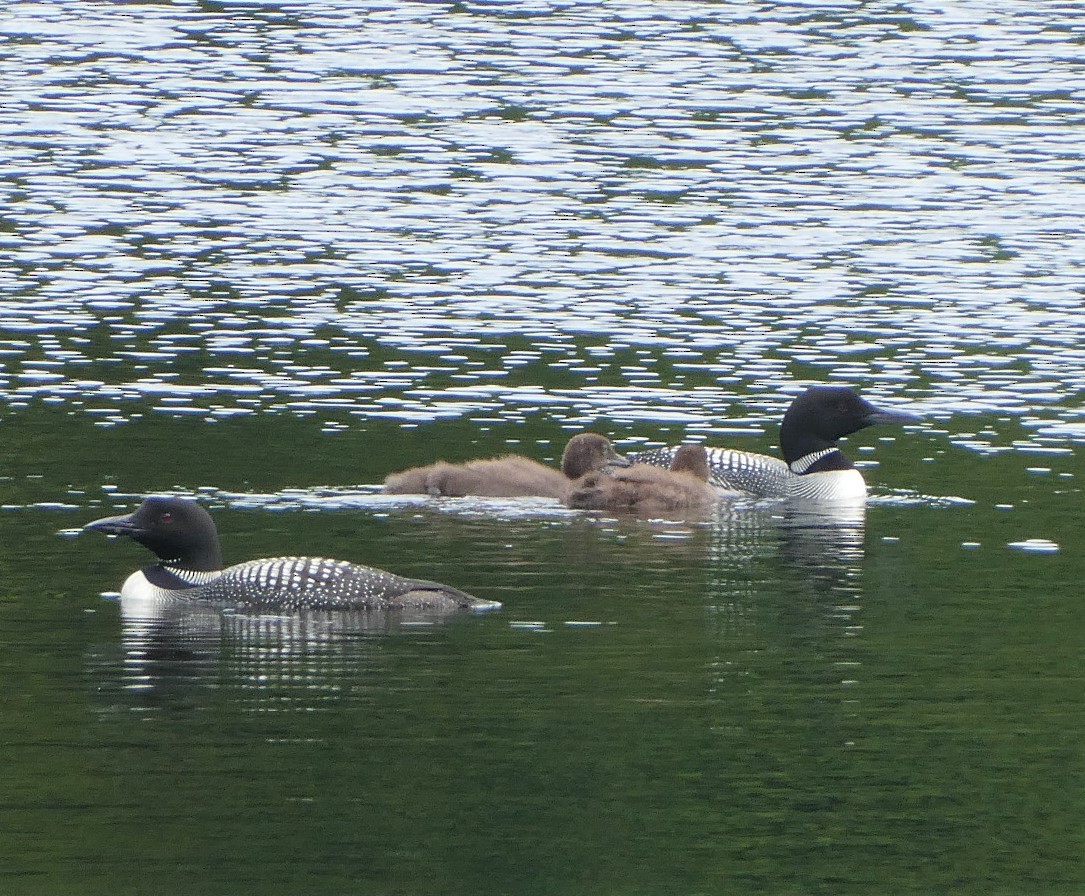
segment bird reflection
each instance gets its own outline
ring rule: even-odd
[[[775,740],[781,730],[793,732],[791,741],[816,755],[821,748],[833,752],[860,737],[858,684],[862,677],[862,654],[860,648],[866,506],[807,506],[792,501],[744,508],[718,523],[714,529],[715,577],[708,605],[708,630],[713,642],[710,693],[720,717],[716,729],[728,750],[747,750]],[[757,772],[751,772],[752,787],[760,786]]]
[[[780,541],[782,556],[793,568],[826,575],[829,580],[835,580],[835,587],[852,590],[851,582],[858,577],[864,557],[865,524],[866,504],[827,506],[808,505],[801,502],[787,502],[779,518]]]
[[[852,591],[851,583],[860,573],[864,556],[865,522],[865,504],[822,505],[791,501],[721,504],[711,521],[712,551],[718,586],[724,590],[750,584],[747,567],[752,563],[781,561],[791,572],[814,573],[824,577],[830,587]]]
[[[122,689],[163,695],[180,686],[216,685],[224,671],[249,697],[252,709],[259,709],[263,699],[280,711],[289,708],[313,710],[342,690],[343,668],[362,673],[377,663],[380,652],[373,649],[373,641],[398,631],[424,629],[447,621],[458,614],[438,611],[309,611],[288,615],[233,613],[195,601],[156,603],[119,599],[121,623]]]

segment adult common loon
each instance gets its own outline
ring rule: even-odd
[[[811,386],[793,400],[782,421],[780,439],[783,461],[771,456],[731,449],[708,448],[712,472],[711,482],[721,490],[764,498],[793,498],[820,502],[864,500],[868,492],[862,475],[837,446],[840,439],[871,425],[916,422],[920,419],[911,414],[877,408],[848,387]],[[674,455],[676,448],[660,448],[632,455],[634,462],[668,466]]]
[[[629,466],[629,461],[617,454],[608,438],[594,433],[581,433],[570,439],[563,453],[560,471],[519,455],[471,461],[461,464],[452,464],[441,461],[428,466],[413,468],[389,475],[385,480],[383,491],[390,494],[422,494],[459,497],[470,496],[509,497],[538,496],[565,500],[571,489],[573,481],[589,473],[609,467]]]
[[[627,468],[604,473],[593,473],[583,477],[576,483],[566,502],[570,508],[619,511],[648,516],[671,514],[686,514],[711,508],[719,498],[717,490],[710,482],[709,454],[702,445],[683,445],[675,449],[669,469],[647,463],[636,463]]]
[[[500,608],[499,602],[479,599],[444,584],[402,577],[377,569],[329,559],[310,557],[283,557],[251,561],[224,568],[217,530],[210,513],[194,501],[177,497],[149,497],[131,514],[98,519],[83,528],[131,538],[151,550],[162,562],[131,574],[122,586],[121,598],[152,600],[193,600],[246,610],[294,611],[304,609],[335,610],[486,610]]]

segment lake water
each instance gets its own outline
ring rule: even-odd
[[[1083,516],[1085,10],[1073,3],[642,3],[81,2],[8,2],[0,13],[0,253],[0,890],[19,894],[362,893],[668,894],[1079,893],[1085,890]],[[573,431],[607,432],[624,451],[689,439],[771,452],[789,398],[811,382],[850,383],[875,402],[924,414],[919,426],[865,430],[847,443],[873,491],[865,515],[811,517],[779,504],[726,504],[707,522],[606,519],[535,501],[389,499],[375,492],[384,474],[416,463],[518,452],[552,462]],[[423,625],[376,619],[125,618],[110,594],[148,556],[138,546],[73,534],[82,524],[162,490],[197,495],[215,512],[228,561],[299,552],[333,556],[440,580],[505,604],[502,611]]]

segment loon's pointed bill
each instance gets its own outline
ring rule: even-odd
[[[132,514],[102,518],[87,524],[84,529],[129,537],[151,550],[161,562],[129,576],[122,589],[122,597],[164,601],[195,600],[232,608],[266,610],[411,610],[448,612],[457,609],[480,610],[499,609],[500,603],[475,597],[450,586],[427,580],[404,577],[375,568],[319,557],[277,557],[223,567],[217,529],[209,513],[193,500],[175,497],[150,497]]]
[[[871,405],[871,410],[864,418],[865,426],[878,425],[900,425],[915,424],[923,422],[924,418],[916,414],[895,409],[882,409]]]
[[[135,513],[130,513],[95,520],[83,526],[83,530],[99,531],[107,535],[133,537],[145,531],[135,521]]]

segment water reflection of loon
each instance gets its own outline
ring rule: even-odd
[[[326,701],[342,697],[343,669],[350,669],[352,676],[373,670],[383,652],[376,647],[382,639],[400,633],[424,630],[463,615],[453,612],[410,610],[351,612],[308,611],[286,615],[229,613],[201,603],[150,604],[139,599],[119,598],[122,627],[122,687],[130,690],[168,692],[180,686],[219,686],[227,679],[249,694],[255,706],[268,699],[281,709],[313,710]]]
[[[749,509],[736,532],[733,517],[716,530],[716,577],[710,589],[706,626],[709,636],[707,703],[713,749],[722,757],[740,757],[726,765],[730,804],[752,807],[775,824],[819,824],[818,809],[834,806],[845,797],[847,770],[852,767],[846,752],[863,741],[867,729],[862,699],[865,655],[861,615],[864,602],[864,507],[835,512],[780,504]],[[734,556],[736,542],[746,562]]]
[[[864,555],[865,505],[839,507],[803,506],[791,502],[760,503],[732,511],[713,526],[713,560],[707,592],[707,626],[713,644],[712,691],[724,716],[787,716],[786,725],[805,714],[816,718],[828,710],[831,717],[850,716],[856,711],[854,682],[861,677],[860,645]],[[841,738],[855,736],[849,721]],[[820,709],[804,702],[815,697]]]
[[[756,570],[765,565],[772,567],[772,578],[791,586],[823,606],[830,603],[853,606],[860,596],[864,548],[866,508],[864,504],[820,505],[780,501],[739,505],[722,502],[711,525],[712,591],[732,605],[736,599],[750,613],[757,614],[760,601],[754,592],[764,579]]]

